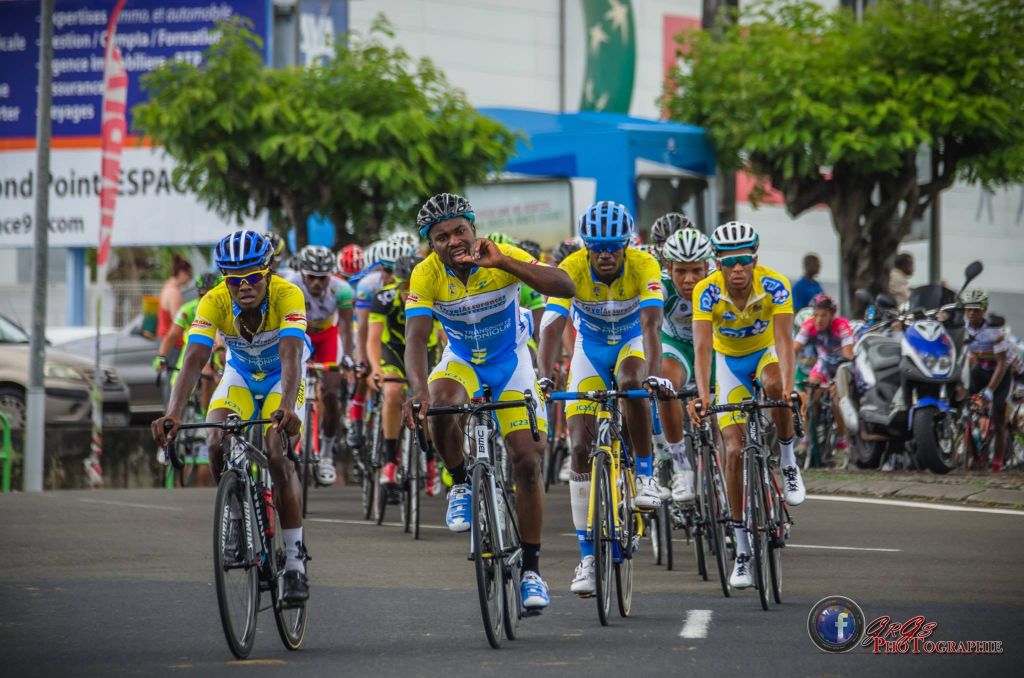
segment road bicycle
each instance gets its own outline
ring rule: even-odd
[[[805,382],[797,385],[806,390],[808,398],[808,410],[806,426],[807,444],[803,454],[802,465],[805,470],[814,467],[830,467],[835,455],[837,434],[831,387],[827,384]]]
[[[559,474],[570,453],[569,451],[564,402],[548,400],[546,404],[548,420],[547,444],[542,469],[546,493],[551,485],[559,483]],[[560,365],[556,365],[552,377],[556,386],[562,384],[564,378],[564,374]]]
[[[587,524],[587,540],[594,542],[595,590],[599,620],[602,625],[608,625],[611,606],[611,585],[613,569],[619,615],[627,618],[631,611],[633,587],[633,556],[645,531],[645,521],[636,506],[635,464],[632,453],[624,437],[622,416],[616,402],[623,398],[652,398],[651,393],[644,389],[627,390],[597,390],[582,392],[553,392],[548,395],[549,400],[588,400],[596,403],[598,410],[596,434],[593,438],[589,457],[591,464],[591,486]]]
[[[781,551],[789,537],[790,529],[793,523],[777,479],[771,469],[777,465],[767,441],[765,430],[768,424],[763,413],[765,409],[784,408],[793,412],[796,437],[803,437],[799,395],[793,393],[789,400],[763,400],[760,386],[755,380],[753,398],[739,402],[711,406],[708,413],[741,412],[747,414],[746,431],[746,443],[743,449],[743,522],[749,537],[753,560],[753,577],[763,610],[768,610],[769,603],[768,587],[770,583],[775,604],[782,604],[782,570]]]
[[[954,438],[954,448],[961,457],[964,470],[975,470],[987,468],[990,455],[994,446],[989,407],[982,396],[976,395],[969,398],[967,405],[963,409],[960,425]]]
[[[402,426],[399,441],[399,455],[394,486],[380,485],[376,490],[373,514],[378,525],[383,524],[388,504],[398,504],[400,511],[400,519],[404,532],[413,534],[414,539],[420,539],[420,503],[426,477],[426,453],[414,444],[414,432]],[[373,448],[373,467],[378,478],[380,470],[386,462],[383,441],[383,385],[389,383],[397,383],[408,386],[408,379],[392,376],[385,376],[375,380],[377,390],[374,396],[374,407],[377,414],[374,418],[376,426],[371,437]]]
[[[180,464],[168,463],[164,486],[169,489],[176,487],[189,487],[193,482],[196,472],[197,465],[204,462],[199,461],[200,450],[207,444],[204,434],[189,431],[181,435],[176,447]],[[200,403],[200,388],[196,387],[190,395],[182,414],[182,421],[191,423],[205,421],[205,412]],[[162,385],[164,372],[160,371],[157,376],[157,384]],[[167,366],[166,373],[172,374],[178,371],[177,367]],[[200,374],[200,380],[213,380],[212,375]]]
[[[257,613],[272,608],[279,635],[287,650],[296,650],[301,646],[307,626],[307,603],[286,604],[283,599],[283,580],[285,553],[281,526],[268,459],[263,450],[262,427],[273,423],[271,419],[243,420],[233,413],[223,422],[188,423],[180,425],[182,430],[218,428],[226,433],[223,444],[225,467],[219,482],[215,505],[213,542],[215,583],[222,627],[229,647],[235,657],[245,659],[255,644]],[[283,449],[295,464],[300,459],[291,448],[287,434],[281,431]],[[173,463],[178,456],[172,441],[166,450]],[[269,605],[263,606],[261,597],[269,592]],[[308,555],[302,546],[302,558],[308,562]]]
[[[471,520],[469,560],[474,563],[479,600],[486,636],[492,648],[499,649],[502,635],[510,641],[516,638],[520,620],[528,614],[522,606],[519,588],[522,573],[523,555],[517,517],[511,495],[511,481],[505,477],[495,459],[496,441],[500,436],[494,412],[501,409],[525,407],[533,440],[540,441],[533,397],[528,391],[521,400],[491,401],[489,389],[485,388],[483,397],[475,398],[465,405],[431,407],[426,412],[427,416],[463,416],[468,418],[464,429],[469,439],[472,458],[467,467],[471,490]],[[416,424],[416,435],[420,450],[425,453],[429,444],[420,417],[421,403],[415,401],[412,406]]]

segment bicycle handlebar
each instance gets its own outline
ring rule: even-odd
[[[741,412],[750,413],[757,410],[783,408],[792,410],[794,417],[794,429],[796,437],[802,438],[804,433],[800,411],[800,398],[795,392],[788,400],[745,400],[738,403],[732,403],[711,405],[708,409],[708,414],[731,412]],[[701,409],[699,401],[695,406],[698,413]]]
[[[238,435],[245,429],[253,426],[264,425],[271,425],[279,421],[281,417],[251,420],[243,420],[235,415],[230,415],[226,420],[219,422],[201,422],[180,424],[178,430],[192,430],[210,428],[218,428],[229,434]],[[167,455],[175,469],[181,469],[185,463],[177,453],[175,441],[170,439],[167,446]],[[282,429],[279,433],[282,444],[282,448],[292,462],[299,462],[299,457],[291,447],[288,434]],[[163,424],[165,434],[173,427],[173,423],[165,420]]]
[[[632,389],[628,390],[602,390],[567,392],[553,392],[548,394],[547,399],[555,401],[560,400],[564,401],[577,400],[581,400],[602,401],[613,398],[635,399],[642,398],[649,399],[656,398],[658,394],[653,394],[645,389]]]
[[[520,407],[526,407],[532,438],[536,441],[540,441],[540,434],[537,424],[534,401],[531,392],[525,392],[523,399],[507,401],[488,401],[458,405],[431,407],[426,412],[426,416],[461,415],[473,415],[484,412]],[[421,420],[418,418],[422,408],[422,403],[414,400],[412,407],[414,418],[416,422],[417,437],[423,449],[427,449],[426,440]]]

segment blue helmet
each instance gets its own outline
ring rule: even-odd
[[[588,208],[580,217],[578,223],[578,234],[585,244],[612,242],[619,242],[625,245],[629,240],[635,229],[634,219],[623,205],[610,201],[600,201]]]
[[[268,239],[258,232],[247,230],[240,230],[229,234],[220,240],[214,251],[214,263],[220,270],[236,270],[256,266],[267,266],[273,254],[273,247]]]

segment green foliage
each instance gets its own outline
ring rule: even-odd
[[[991,186],[1024,180],[1024,47],[1024,6],[1017,0],[889,0],[871,5],[860,23],[849,11],[826,12],[817,4],[801,0],[775,0],[754,4],[742,13],[738,24],[721,26],[715,33],[689,33],[678,38],[691,46],[683,69],[674,71],[666,90],[671,117],[704,126],[718,149],[720,163],[727,169],[745,169],[770,180],[794,216],[820,203],[828,204],[846,252],[871,255],[875,261],[861,264],[855,283],[878,284],[890,255],[934,197],[958,178]],[[941,169],[936,177],[918,177],[916,162],[920,148],[934,148]]]
[[[311,213],[327,214],[336,225],[338,245],[351,239],[372,240],[386,223],[409,223],[414,208],[433,192],[457,190],[501,167],[514,151],[515,136],[498,122],[480,115],[428,60],[414,61],[404,50],[386,44],[391,35],[387,22],[379,17],[367,37],[351,34],[337,41],[334,57],[310,68],[269,69],[263,65],[259,40],[239,22],[221,24],[221,40],[210,48],[201,67],[178,63],[165,64],[142,81],[151,98],[134,109],[135,127],[163,147],[177,162],[176,178],[221,214],[240,220],[267,211],[273,223],[296,226],[300,246],[305,240],[305,223]],[[348,223],[355,224],[355,235],[346,230]]]

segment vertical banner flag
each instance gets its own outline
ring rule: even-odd
[[[115,40],[117,21],[126,0],[119,0],[111,13],[106,33],[101,126],[101,175],[99,240],[97,254],[96,351],[95,376],[92,395],[93,417],[91,454],[84,464],[92,486],[102,486],[100,459],[102,452],[102,433],[103,419],[102,387],[104,375],[100,365],[100,329],[102,288],[105,284],[110,255],[112,231],[115,212],[122,152],[126,134],[126,117],[128,81],[127,72]]]
[[[585,24],[586,60],[583,90],[579,107],[581,111],[629,113],[634,85],[636,54],[635,28],[632,0],[581,0]]]

